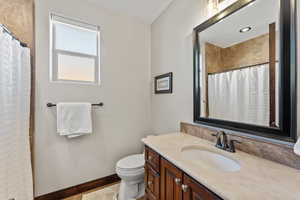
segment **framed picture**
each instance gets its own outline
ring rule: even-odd
[[[155,94],[161,94],[172,93],[173,89],[173,73],[171,72],[166,74],[165,74],[155,77]]]

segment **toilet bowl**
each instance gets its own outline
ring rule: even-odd
[[[145,188],[144,183],[144,166],[145,162],[143,154],[138,154],[136,155],[132,155],[124,158],[118,161],[116,165],[116,172],[121,179],[120,189],[119,192],[118,196],[118,200],[128,200],[137,199],[143,196],[144,196],[144,192]]]

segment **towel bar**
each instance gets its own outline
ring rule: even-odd
[[[97,104],[92,104],[92,106],[96,106],[103,107],[104,105],[105,104],[101,102]],[[49,107],[54,107],[57,105],[52,103],[47,103],[47,107],[51,108]]]

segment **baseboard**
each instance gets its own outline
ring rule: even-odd
[[[95,180],[85,183],[79,185],[64,189],[54,192],[47,194],[41,196],[35,197],[35,200],[59,200],[73,196],[81,193],[86,192],[93,189],[107,185],[120,181],[120,178],[115,174]]]

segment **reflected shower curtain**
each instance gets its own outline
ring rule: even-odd
[[[3,200],[13,199],[18,200],[33,200],[33,189],[32,172],[30,155],[29,132],[30,98],[30,69],[30,49],[21,47],[19,43],[8,34],[4,33],[0,27],[0,199]]]
[[[216,74],[208,75],[208,87],[209,117],[212,118],[224,120],[235,121],[253,124],[265,126],[269,126],[269,64],[257,66]]]

